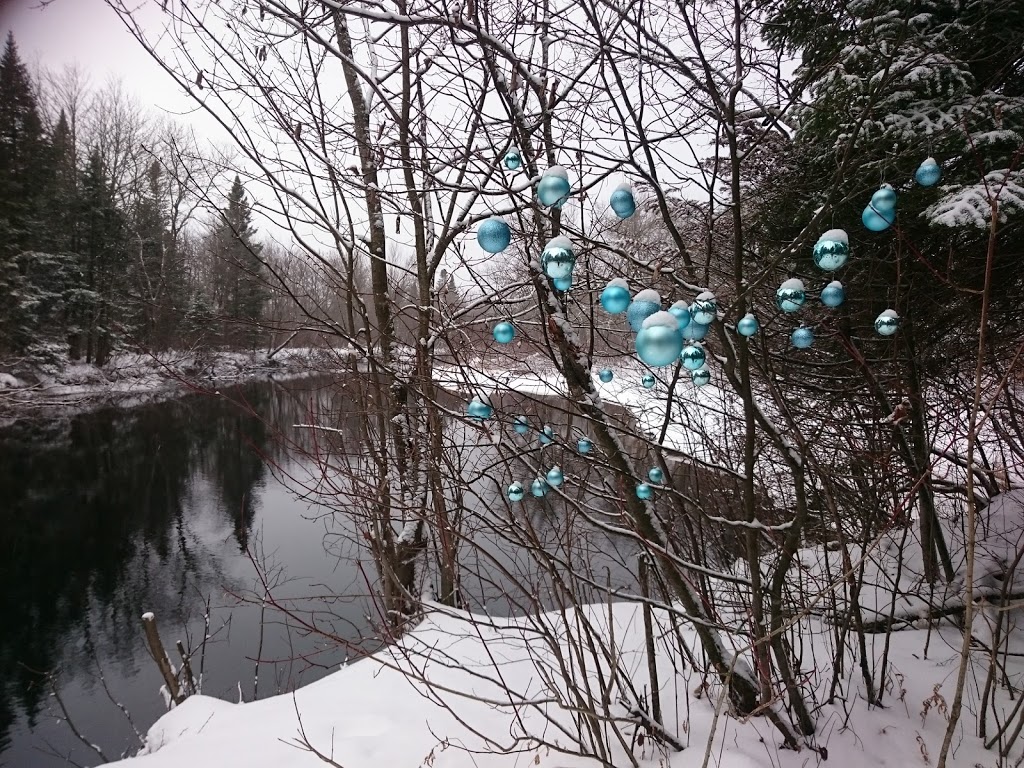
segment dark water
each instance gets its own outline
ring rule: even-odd
[[[372,568],[344,516],[318,502],[344,499],[345,487],[323,487],[318,468],[334,459],[320,454],[318,461],[297,457],[295,440],[308,450],[324,450],[293,425],[328,415],[343,441],[366,428],[353,394],[336,390],[326,378],[284,384],[263,383],[224,392],[226,397],[196,396],[128,409],[110,409],[62,418],[22,420],[0,430],[0,709],[0,766],[95,765],[102,761],[73,735],[60,708],[62,702],[75,727],[112,759],[134,752],[144,731],[166,710],[158,693],[162,681],[144,646],[140,614],[153,610],[172,656],[175,639],[196,650],[206,632],[203,615],[209,600],[209,641],[193,663],[206,695],[247,701],[286,691],[324,675],[348,657],[375,648],[366,596]],[[460,447],[459,463],[472,489],[464,503],[485,515],[506,505],[503,490],[515,468],[495,462],[496,451],[485,433],[455,421],[447,438]],[[474,604],[495,612],[516,610],[499,596],[516,591],[500,576],[486,577],[495,562],[526,575],[517,586],[532,589],[529,560],[484,526],[477,528],[479,547],[464,554],[465,565],[478,574],[464,585]],[[585,561],[601,573],[629,581],[631,550],[597,535],[591,542],[565,528],[566,516],[545,502],[522,505],[532,527],[558,547],[573,542],[568,557]],[[336,635],[329,643],[280,613],[260,608],[258,571],[247,551],[254,553],[276,594],[307,621]],[[540,412],[543,406],[519,403],[516,408],[557,424],[557,414]],[[559,458],[567,472],[573,459]]]

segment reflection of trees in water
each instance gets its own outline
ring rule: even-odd
[[[142,610],[156,610],[167,623],[181,624],[198,602],[199,586],[223,585],[221,541],[210,540],[209,520],[201,520],[209,504],[195,478],[205,476],[229,522],[238,548],[245,549],[255,511],[253,496],[265,478],[264,456],[279,458],[282,451],[270,441],[271,428],[222,398],[193,397],[125,410],[110,409],[56,420],[20,421],[0,432],[0,579],[5,586],[0,592],[0,740],[5,738],[18,705],[34,718],[47,692],[34,671],[50,671],[59,663],[70,673],[91,666],[90,644],[99,648],[105,663],[131,670],[139,663],[137,621]],[[287,418],[290,398],[264,384],[237,391],[258,412],[270,410],[275,418]]]

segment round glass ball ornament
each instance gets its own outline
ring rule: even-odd
[[[650,482],[659,484],[663,482],[664,478],[664,474],[663,470],[659,467],[652,467],[648,472],[648,477]]]
[[[832,308],[836,308],[842,305],[845,300],[845,290],[841,282],[837,281],[832,281],[823,288],[820,295],[821,302],[827,307]]]
[[[518,416],[514,419],[513,426],[515,432],[521,435],[527,434],[530,430],[530,426],[528,420],[523,416]]]
[[[592,441],[587,438],[579,438],[577,445],[577,449],[580,454],[589,454],[592,450],[593,446]]]
[[[680,356],[683,366],[690,371],[695,371],[703,366],[706,360],[706,353],[703,347],[698,344],[689,344],[682,349]]]
[[[558,236],[548,242],[541,254],[541,263],[545,274],[553,280],[571,278],[576,259],[572,243],[567,237]]]
[[[876,332],[880,335],[885,336],[892,336],[898,330],[899,324],[899,316],[893,309],[886,309],[877,317],[874,324]]]
[[[645,320],[661,309],[661,298],[657,291],[647,289],[639,292],[634,296],[626,312],[627,320],[634,332],[638,333],[641,329]]]
[[[814,342],[814,335],[812,330],[805,326],[801,326],[793,330],[791,337],[791,341],[794,347],[801,349],[805,349],[811,347]]]
[[[757,318],[751,313],[747,313],[738,321],[736,327],[737,331],[740,335],[748,338],[754,336],[758,331],[760,327]]]
[[[804,285],[798,278],[792,278],[783,282],[776,292],[776,303],[779,308],[785,312],[790,313],[797,312],[803,305],[806,299],[806,295]]]
[[[841,229],[832,229],[823,233],[813,248],[813,256],[816,266],[825,271],[834,271],[842,267],[847,261],[849,254],[849,241],[847,233]]]
[[[630,185],[625,183],[619,185],[612,191],[609,202],[614,213],[621,219],[625,219],[630,217],[636,212],[636,205],[634,196]]]
[[[477,241],[483,251],[493,254],[497,254],[506,249],[510,243],[511,237],[511,231],[507,223],[499,217],[493,216],[480,223],[477,232]]]
[[[646,483],[639,483],[636,487],[635,492],[638,499],[645,500],[650,500],[653,495],[653,489]]]
[[[545,496],[548,490],[548,485],[543,478],[538,477],[531,483],[531,492],[534,497],[541,498]]]
[[[478,396],[474,396],[467,406],[467,414],[469,418],[479,421],[483,421],[489,418],[493,415],[493,409],[486,401]]]
[[[563,473],[559,466],[555,465],[547,472],[546,479],[548,484],[552,487],[557,487],[561,486],[564,480]]]
[[[525,495],[525,491],[523,485],[517,481],[510,484],[507,489],[507,494],[509,501],[516,502],[522,501]]]
[[[561,292],[565,292],[571,289],[572,285],[572,276],[564,278],[555,278],[553,282],[555,289]]]
[[[868,205],[862,213],[862,223],[869,231],[876,232],[881,232],[887,229],[894,223],[896,215],[895,210],[887,211],[880,211]]]
[[[691,316],[689,307],[685,301],[680,300],[674,303],[669,307],[668,312],[674,316],[678,322],[678,326],[681,331],[687,327],[691,322]]]
[[[713,293],[706,291],[699,294],[694,301],[690,308],[691,317],[693,321],[701,325],[710,325],[715,319],[717,315],[717,300]]]
[[[869,205],[881,214],[895,213],[897,202],[897,195],[895,190],[890,184],[883,184],[872,196]]]
[[[503,344],[507,344],[514,340],[515,334],[515,329],[511,322],[506,321],[502,321],[494,325],[492,334],[496,342]]]
[[[537,191],[537,196],[542,206],[559,208],[568,200],[571,190],[567,172],[562,166],[552,166],[545,171],[538,184]]]
[[[940,181],[942,174],[941,168],[937,162],[933,157],[927,157],[921,164],[915,173],[915,180],[920,186],[927,187],[933,186]]]
[[[704,386],[710,382],[711,378],[711,371],[705,367],[696,370],[691,372],[691,380],[694,385],[698,387]]]
[[[628,283],[623,278],[615,278],[608,283],[600,295],[600,302],[603,308],[610,314],[620,314],[626,311],[630,305],[631,299],[628,288]]]
[[[602,369],[599,373],[600,380],[604,383],[608,383],[612,381],[614,376],[613,372],[609,369]]]
[[[635,339],[635,347],[637,355],[642,362],[651,367],[661,367],[673,364],[683,349],[683,340],[678,328],[678,322],[668,311],[659,311],[645,319]]]
[[[517,170],[521,167],[522,163],[521,155],[517,148],[511,147],[506,153],[503,159],[503,163],[506,169],[511,170]]]
[[[641,382],[643,387],[646,389],[650,389],[654,388],[656,381],[654,376],[650,374],[645,374],[642,378]]]
[[[705,325],[695,322],[690,322],[687,326],[681,329],[681,333],[685,341],[700,341],[707,337],[710,331],[711,325]]]
[[[554,438],[554,432],[551,426],[545,425],[539,436],[540,445],[545,446],[551,444]]]

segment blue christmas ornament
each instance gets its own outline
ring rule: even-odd
[[[674,303],[669,307],[668,312],[674,316],[677,320],[678,326],[681,331],[691,324],[691,317],[689,307],[685,301],[680,300]]]
[[[590,439],[584,438],[579,438],[577,445],[578,452],[581,454],[588,454],[592,451],[593,445]]]
[[[845,300],[845,290],[840,281],[832,281],[822,289],[820,296],[822,303],[829,308],[835,308],[841,306]]]
[[[645,374],[642,379],[642,386],[646,389],[652,389],[655,385],[656,381],[654,376],[650,374]]]
[[[659,484],[663,482],[664,478],[664,474],[662,469],[658,467],[652,467],[648,472],[648,477],[650,482]]]
[[[546,275],[554,280],[563,280],[571,277],[575,264],[576,257],[571,241],[566,237],[560,236],[554,238],[547,243],[541,255],[541,264]]]
[[[811,347],[814,341],[814,335],[812,330],[805,326],[801,326],[793,330],[791,337],[791,341],[794,347],[801,349],[805,349]]]
[[[940,181],[942,174],[941,168],[933,157],[929,157],[924,160],[915,173],[915,180],[920,186],[927,187],[933,186]]]
[[[646,483],[638,483],[635,490],[637,498],[644,500],[648,500],[652,498],[653,494],[653,489]]]
[[[507,491],[507,495],[510,501],[515,502],[522,501],[525,495],[524,488],[520,482],[516,481],[509,485]]]
[[[472,419],[479,421],[483,421],[491,417],[493,413],[492,407],[483,399],[478,396],[474,397],[467,406],[467,415]]]
[[[493,336],[496,341],[501,344],[508,344],[515,338],[515,329],[511,322],[503,321],[496,324],[492,331]]]
[[[537,189],[537,196],[542,206],[560,208],[567,200],[571,191],[567,171],[560,166],[552,166],[546,171],[539,181]]]
[[[506,153],[503,159],[504,166],[509,170],[518,170],[521,166],[522,162],[520,152],[515,147],[511,147]]]
[[[806,299],[806,294],[802,281],[796,278],[792,278],[783,282],[776,292],[776,305],[785,312],[790,313],[798,311],[804,303]]]
[[[660,367],[672,364],[677,358],[682,350],[683,340],[678,328],[678,323],[670,313],[663,311],[658,311],[644,321],[641,329],[636,336],[635,343],[636,352],[640,360],[650,367]]]
[[[553,487],[558,487],[562,485],[564,478],[561,468],[556,465],[551,468],[546,475],[547,483]]]
[[[626,312],[627,320],[635,333],[639,333],[646,319],[661,309],[661,298],[657,291],[648,289],[638,292],[633,298]]]
[[[489,253],[496,254],[506,249],[510,243],[511,231],[508,225],[499,217],[493,216],[480,223],[477,232],[478,243],[483,250]]]
[[[548,486],[545,480],[539,477],[538,477],[531,483],[531,492],[534,497],[541,498],[545,496],[548,490]]]
[[[813,248],[813,256],[816,266],[825,271],[834,271],[843,266],[849,257],[849,242],[847,233],[841,229],[832,229],[823,233]]]
[[[709,383],[711,379],[711,372],[705,367],[691,372],[691,381],[695,386],[700,387]]]
[[[515,432],[521,435],[527,434],[530,430],[530,426],[528,420],[523,416],[518,416],[514,419],[513,426]]]
[[[621,278],[615,278],[610,281],[600,295],[600,302],[603,308],[610,314],[621,314],[627,310],[631,301],[627,282]]]
[[[686,327],[681,328],[681,334],[684,340],[689,341],[701,341],[708,335],[711,325],[705,325],[695,322],[691,322]]]
[[[873,232],[880,232],[886,230],[894,223],[896,215],[895,210],[887,211],[878,211],[869,204],[864,210],[862,214],[862,224],[869,230]]]
[[[613,372],[609,369],[604,369],[600,371],[599,376],[600,380],[605,383],[608,383],[612,381],[614,376]]]
[[[704,326],[709,325],[713,322],[717,315],[717,301],[713,293],[706,291],[699,294],[690,308],[691,317],[694,322]]]
[[[891,336],[897,332],[899,324],[899,317],[895,311],[891,309],[887,309],[881,313],[876,319],[874,324],[877,334],[884,336]]]
[[[540,445],[545,446],[551,444],[554,438],[554,433],[552,427],[546,424],[539,436]]]
[[[758,320],[752,313],[746,313],[737,323],[737,331],[741,336],[748,337],[754,336],[758,331],[760,326]]]
[[[553,280],[553,284],[556,290],[563,292],[570,290],[572,286],[572,277],[570,276],[565,278],[556,278]]]
[[[706,353],[703,347],[697,344],[689,344],[683,348],[680,356],[683,366],[688,370],[695,371],[704,365],[706,358]]]
[[[870,206],[883,215],[895,213],[897,202],[897,195],[893,187],[888,184],[883,184],[872,196],[870,202]]]
[[[628,184],[621,184],[614,189],[610,197],[610,206],[614,212],[619,218],[624,219],[628,218],[634,214],[636,210],[636,206],[634,197],[631,188]]]

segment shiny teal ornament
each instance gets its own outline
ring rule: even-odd
[[[737,331],[741,336],[748,337],[754,336],[758,331],[760,327],[757,319],[752,313],[746,313],[737,323]]]
[[[686,341],[701,341],[708,335],[711,325],[705,325],[695,322],[691,322],[685,327],[681,329],[681,334]]]
[[[531,483],[531,492],[534,497],[541,498],[545,496],[548,491],[548,486],[545,480],[539,477]]]
[[[561,486],[564,480],[564,477],[561,469],[556,465],[549,470],[546,476],[547,483],[552,487],[557,487]]]
[[[507,248],[511,239],[511,231],[509,227],[501,218],[493,216],[480,223],[477,232],[477,241],[483,251],[494,254],[499,253]]]
[[[691,317],[688,305],[685,301],[680,300],[674,303],[669,307],[668,312],[674,316],[677,320],[680,331],[686,328],[691,322]]]
[[[898,330],[899,324],[899,317],[895,311],[891,309],[887,309],[881,313],[876,319],[874,324],[876,332],[880,335],[885,336],[892,336]]]
[[[695,386],[700,387],[709,383],[711,379],[711,373],[706,367],[691,372],[691,381]]]
[[[793,313],[798,311],[805,302],[806,298],[805,290],[802,281],[796,278],[792,278],[783,282],[776,292],[776,303],[779,308],[788,313]]]
[[[842,267],[847,261],[849,254],[849,242],[847,233],[841,229],[832,229],[823,233],[813,248],[813,256],[816,266],[825,271],[834,271]]]
[[[653,494],[653,489],[646,483],[638,483],[635,490],[637,498],[644,500],[648,500],[652,498]]]
[[[604,383],[608,383],[612,381],[614,376],[613,372],[609,369],[604,369],[599,372],[599,376],[600,380]]]
[[[580,454],[589,454],[592,450],[593,446],[592,441],[586,438],[579,438],[577,445],[577,449]]]
[[[625,219],[630,217],[636,212],[636,203],[631,188],[628,184],[621,184],[614,189],[610,197],[610,206],[618,218]]]
[[[940,181],[942,174],[941,168],[933,157],[927,157],[921,164],[915,173],[915,180],[921,187],[932,187]]]
[[[545,446],[551,444],[554,438],[554,433],[552,427],[546,424],[539,436],[540,445]]]
[[[670,313],[660,310],[646,319],[636,337],[635,344],[637,355],[642,362],[651,367],[661,367],[673,364],[682,350],[683,340],[678,328],[678,323]]]
[[[493,410],[491,406],[477,395],[467,404],[467,415],[472,419],[479,421],[483,421],[489,418],[493,415]]]
[[[881,232],[887,229],[894,223],[896,215],[895,210],[889,211],[878,211],[869,204],[864,210],[862,214],[862,224],[869,230],[873,232]]]
[[[560,166],[552,166],[542,175],[537,188],[537,196],[542,206],[559,208],[567,201],[571,192],[571,188],[566,170]]]
[[[503,321],[496,324],[492,330],[492,334],[495,340],[501,344],[508,344],[515,338],[515,329],[511,322]]]
[[[638,292],[633,298],[626,312],[627,321],[634,332],[638,333],[643,327],[643,323],[648,317],[661,310],[661,298],[657,291],[648,289]]]
[[[656,381],[654,376],[650,374],[645,374],[642,378],[641,382],[643,387],[646,389],[652,389],[655,385]]]
[[[627,311],[631,301],[627,282],[621,278],[615,278],[610,281],[600,295],[600,302],[603,308],[610,314],[620,314]]]
[[[690,371],[695,371],[704,365],[706,358],[706,353],[703,347],[697,344],[689,344],[682,349],[680,356],[683,366]]]
[[[712,292],[706,291],[699,294],[690,308],[690,312],[692,320],[701,325],[710,325],[715,319],[717,315],[717,300]]]
[[[541,263],[545,274],[553,280],[560,280],[571,279],[576,259],[575,253],[571,242],[567,237],[559,236],[550,240],[545,247],[541,256]]]
[[[829,308],[835,308],[841,306],[845,300],[845,290],[842,284],[838,281],[832,281],[822,289],[820,296],[822,303]]]
[[[522,484],[517,481],[512,483],[508,486],[507,493],[508,499],[513,502],[517,502],[522,501],[525,495],[525,491]]]
[[[530,426],[528,420],[523,416],[518,416],[514,419],[513,426],[515,432],[521,435],[527,434],[530,430]]]
[[[522,164],[521,154],[515,147],[511,147],[506,153],[503,159],[503,163],[506,169],[511,170],[518,170]]]
[[[888,214],[894,214],[897,203],[897,193],[891,185],[887,184],[883,184],[872,196],[870,202],[870,206],[883,215]]]
[[[563,292],[570,290],[572,286],[572,277],[570,276],[565,278],[557,278],[553,280],[553,284],[556,290]]]
[[[814,335],[812,330],[805,326],[801,326],[793,330],[791,337],[791,341],[794,347],[801,349],[805,349],[811,347],[814,342]]]
[[[650,482],[658,484],[662,483],[664,479],[664,474],[662,469],[658,467],[652,467],[648,472],[648,477]]]

